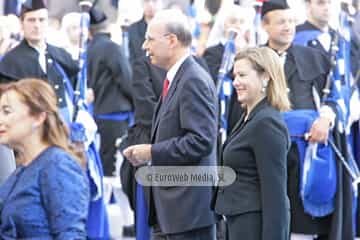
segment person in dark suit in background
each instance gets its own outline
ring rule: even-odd
[[[163,94],[156,107],[152,129],[152,144],[144,144],[131,146],[124,150],[124,154],[131,163],[136,166],[147,164],[154,166],[176,166],[180,165],[203,166],[216,165],[217,101],[214,84],[209,74],[190,56],[191,32],[184,15],[178,9],[159,11],[150,23],[148,28],[143,46],[148,53],[152,63],[167,70],[167,78],[164,82]],[[153,228],[152,239],[186,239],[211,240],[215,238],[215,216],[210,207],[212,187],[177,186],[172,188],[160,187],[151,187],[148,200],[149,204],[149,223]]]
[[[111,36],[108,27],[108,23],[106,15],[98,9],[92,8],[90,11],[90,30],[92,34],[92,39],[88,47],[87,64],[87,69],[88,83],[89,87],[93,89],[95,97],[94,104],[94,113],[96,122],[98,126],[101,137],[101,141],[100,152],[105,176],[112,176],[115,169],[114,163],[116,150],[115,145],[116,139],[124,134],[133,118],[132,113],[133,109],[132,94],[131,71],[129,63],[125,56],[121,47],[110,39]]]
[[[233,84],[238,95],[238,100],[245,110],[242,116],[223,146],[221,158],[223,165],[233,168],[237,175],[235,182],[228,186],[218,188],[215,203],[215,211],[226,216],[229,236],[229,240],[245,239],[250,240],[285,240],[289,238],[290,206],[287,194],[287,155],[290,144],[290,139],[287,128],[279,111],[289,110],[290,104],[286,89],[286,82],[283,69],[278,57],[274,51],[265,47],[259,48],[249,48],[238,53],[235,59],[234,70],[235,78]]]

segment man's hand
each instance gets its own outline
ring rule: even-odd
[[[321,143],[327,142],[328,137],[330,128],[330,121],[328,118],[320,117],[313,122],[313,123],[309,133],[308,134],[308,140],[313,143],[318,142],[318,143],[323,142]]]
[[[151,161],[152,157],[151,156],[151,144],[141,144],[137,145],[134,145],[127,148],[123,151],[123,155],[128,159],[133,166],[137,166],[146,164],[147,162]]]

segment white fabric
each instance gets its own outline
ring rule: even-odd
[[[84,126],[85,130],[85,134],[87,139],[85,143],[84,143],[86,151],[88,149],[90,144],[95,141],[95,138],[97,130],[97,126],[94,120],[90,114],[86,111],[82,109],[80,109],[77,114],[77,117],[75,122],[80,123]]]
[[[311,235],[299,234],[291,234],[291,235],[290,239],[293,240],[313,240],[316,236]]]
[[[190,56],[190,53],[188,53],[186,54],[182,57],[171,67],[167,73],[166,77],[169,81],[169,84],[168,89],[170,89],[171,84],[175,77],[175,76],[183,62],[187,59],[186,58]]]

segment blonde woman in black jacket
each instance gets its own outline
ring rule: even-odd
[[[235,126],[222,149],[221,162],[235,171],[237,176],[235,182],[228,186],[218,188],[215,203],[215,211],[225,216],[228,227],[230,240],[244,239],[249,240],[285,240],[289,238],[290,207],[287,192],[287,154],[290,144],[289,134],[280,112],[289,110],[290,104],[287,95],[285,78],[282,66],[276,53],[267,47],[247,49],[238,53],[235,59],[234,70],[235,79],[233,84],[238,96],[238,100],[245,110],[243,115]]]

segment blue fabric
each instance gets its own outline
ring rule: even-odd
[[[125,56],[128,60],[130,56],[129,41],[129,32],[127,31],[123,31],[122,36],[122,42],[123,40],[122,46],[124,53]]]
[[[86,98],[87,86],[87,52],[88,34],[90,23],[90,17],[89,13],[85,12],[84,11],[81,15],[80,24],[80,47],[79,66],[80,70],[78,74],[78,80],[76,88],[76,91],[78,91],[79,97],[80,99],[75,99],[74,100],[77,105],[79,100],[85,100]]]
[[[305,46],[308,46],[309,41],[310,41],[314,40],[318,38],[318,36],[322,34],[322,32],[318,30],[304,30],[306,31],[301,31],[296,33],[293,43],[293,44]]]
[[[109,239],[110,237],[108,219],[105,204],[103,200],[102,182],[103,174],[102,170],[102,166],[99,154],[96,150],[95,144],[93,142],[89,147],[89,148],[86,154],[88,164],[88,168],[87,175],[89,180],[90,186],[91,199],[88,212],[89,211],[86,228],[89,239]],[[67,92],[72,100],[75,101],[75,94],[69,79],[64,71],[59,64],[55,62],[55,66],[64,78]],[[68,125],[69,126],[75,126],[70,116],[69,112],[67,108],[63,108],[59,110]],[[72,132],[71,134],[73,138],[72,140],[79,140],[84,136],[80,136],[79,132]],[[80,104],[82,105],[78,107],[88,111],[86,104]],[[79,97],[84,97],[81,93]],[[75,130],[72,127],[71,130]]]
[[[96,150],[95,144],[93,142],[89,147],[87,154],[89,161],[93,161],[93,163],[97,168],[95,169],[99,172],[94,172],[89,170],[89,167],[87,172],[90,182],[90,190],[92,201],[90,201],[89,211],[87,223],[87,231],[89,239],[110,239],[109,225],[107,213],[105,205],[103,198],[102,180],[103,176],[101,161],[99,154]],[[96,183],[101,182],[100,186]],[[94,196],[99,196],[97,197],[94,200]]]
[[[74,91],[70,80],[62,67],[55,61],[54,60],[54,65],[58,71],[62,76],[65,84],[66,92],[69,96],[71,100],[74,100]]]
[[[233,66],[236,52],[236,48],[235,44],[234,39],[229,39],[226,43],[224,47],[224,53],[223,53],[221,65],[218,76],[218,81],[217,92],[220,103],[220,128],[221,140],[222,144],[226,139],[227,137],[228,127],[228,105],[230,101],[233,90],[232,84],[232,80],[227,77],[227,73],[230,72]],[[226,93],[225,84],[230,87],[230,93]]]
[[[4,3],[4,15],[13,14],[17,15],[18,16],[20,15],[21,5],[23,1],[24,0],[5,0]]]
[[[148,212],[146,203],[145,198],[144,191],[142,186],[138,184],[136,184],[136,239],[139,240],[149,240],[150,238],[150,228],[148,224]]]
[[[45,150],[27,166],[20,166],[7,180],[0,188],[0,206],[1,216],[0,239],[28,239],[32,238],[43,239],[86,239],[86,228],[85,230],[89,201],[89,188],[87,179],[84,172],[74,158],[58,147],[50,147]]]
[[[126,111],[128,112],[121,112],[106,114],[96,115],[95,118],[104,120],[121,121],[128,121],[128,126],[131,127],[134,125],[134,113],[132,112]]]
[[[335,196],[337,185],[337,179],[336,164],[334,154],[329,145],[319,144],[317,145],[316,154],[314,155],[310,152],[313,146],[308,144],[303,137],[305,133],[308,133],[314,120],[318,117],[318,112],[311,110],[295,110],[283,113],[283,116],[291,136],[292,141],[296,144],[299,154],[299,167],[300,194],[303,204],[305,212],[315,217],[322,217],[328,215],[334,211],[335,203]]]

